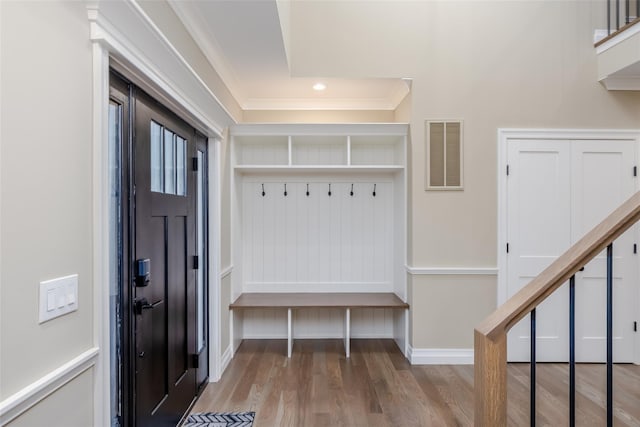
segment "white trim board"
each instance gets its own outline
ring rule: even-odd
[[[637,139],[640,135],[640,129],[534,129],[528,128],[516,129],[498,128],[498,140],[499,144],[506,139],[532,139],[536,140],[543,139],[566,140],[599,140],[603,139],[610,140],[620,140]],[[504,148],[499,145],[499,149]]]
[[[421,348],[414,348],[409,345],[409,352],[408,359],[412,365],[470,365],[474,363],[474,349],[443,349]]]
[[[230,275],[233,271],[234,266],[232,265],[226,266],[228,267],[223,268],[220,274],[220,278],[221,280],[225,278]]]
[[[92,194],[93,214],[93,335],[93,345],[103,351],[98,355],[94,372],[94,424],[99,425],[110,421],[110,389],[111,381],[109,357],[110,351],[110,327],[109,323],[110,301],[110,266],[114,256],[109,249],[109,207],[110,199],[108,124],[109,84],[109,59],[107,50],[100,44],[94,42],[92,46],[93,62],[93,133],[92,138],[93,156],[92,160],[93,178]]]
[[[95,365],[99,351],[98,347],[93,347],[67,362],[4,400],[0,404],[0,425],[7,424],[40,402],[60,388],[71,381],[75,378]]]
[[[221,249],[219,244],[212,244],[221,233],[221,194],[222,170],[224,169],[221,160],[221,142],[219,138],[208,138],[207,147],[208,198],[208,234],[207,238],[209,263],[208,280],[208,330],[210,339],[208,344],[209,368],[210,377],[219,378],[222,374],[221,363],[221,308],[223,303],[221,299],[221,285],[223,278],[221,271]]]
[[[209,382],[218,382],[221,378],[222,374],[225,372],[233,357],[233,348],[231,342],[222,355],[220,365],[220,371],[219,369],[220,374],[215,378],[211,377]]]
[[[606,77],[603,79],[601,81],[608,90],[640,90],[640,77],[632,76],[621,76],[617,77]]]
[[[407,273],[414,275],[497,275],[499,269],[491,267],[416,267],[406,266]]]

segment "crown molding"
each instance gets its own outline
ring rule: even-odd
[[[176,0],[166,0],[181,21],[186,29],[214,69],[218,74],[223,82],[241,107],[247,96],[242,89],[240,83],[235,77],[237,74],[224,54],[222,54],[222,50],[213,35],[202,30],[204,23],[199,15],[195,14],[189,7],[192,2]]]

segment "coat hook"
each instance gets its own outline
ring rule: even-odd
[[[353,190],[354,185],[352,182],[351,187],[350,196],[353,196],[354,195],[354,191]]]
[[[329,189],[328,194],[329,198],[332,194],[331,189],[331,183],[328,184]]]
[[[264,197],[266,194],[264,188],[264,184],[262,184],[262,196]]]
[[[374,182],[373,194],[372,192],[373,197],[377,196],[376,195],[376,185]]]
[[[309,189],[309,185],[307,182],[306,187],[306,196],[309,196],[310,194]]]
[[[287,192],[287,185],[285,182],[284,187],[284,196],[286,197],[288,193]]]

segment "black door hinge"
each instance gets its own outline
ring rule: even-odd
[[[509,166],[509,165],[506,165],[506,175],[509,176],[509,171],[510,173]]]
[[[633,176],[636,177],[637,177],[637,166],[634,166],[633,169]]]
[[[192,354],[191,357],[191,362],[192,368],[197,369],[199,368],[199,355],[197,354]]]
[[[193,269],[198,269],[199,267],[199,257],[197,256],[193,256]]]
[[[509,243],[506,243],[506,252],[509,253]]]
[[[636,254],[637,254],[637,244],[634,243],[633,246],[633,253]]]
[[[637,332],[637,321],[634,321],[633,327],[633,331],[636,332]]]
[[[196,172],[197,170],[198,172],[198,159],[197,157],[193,157],[192,160],[192,171]]]

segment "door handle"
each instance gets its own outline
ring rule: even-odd
[[[145,298],[134,299],[134,313],[137,315],[141,315],[143,312],[143,310],[152,309],[156,306],[154,305],[149,303],[147,299]]]

